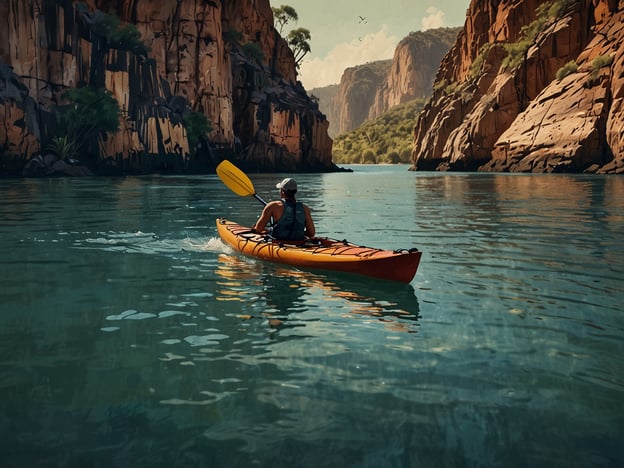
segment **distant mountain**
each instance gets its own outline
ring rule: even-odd
[[[335,125],[331,123],[336,121],[336,114],[332,105],[332,101],[339,91],[340,87],[338,84],[333,84],[324,87],[314,88],[308,91],[308,95],[314,100],[318,101],[319,110],[326,115],[329,124],[328,127],[328,135],[332,138],[336,136]]]
[[[320,103],[330,103],[331,101],[338,92],[340,87],[337,83],[323,87],[311,89],[308,93],[312,98],[317,100]],[[320,104],[321,109],[323,104]]]
[[[454,43],[461,28],[442,28],[419,32],[413,32],[403,39],[396,47],[393,59],[373,62],[345,69],[340,84],[310,90],[309,94],[319,97],[319,109],[327,116],[329,123],[328,133],[332,137],[353,130],[367,120],[377,117],[394,106],[418,98],[431,96],[434,80],[442,59]]]
[[[443,58],[455,43],[461,28],[442,28],[416,32],[412,32],[397,45],[391,65],[385,80],[377,91],[374,103],[368,115],[368,120],[377,117],[396,105],[418,98],[427,98],[432,95],[434,81]]]

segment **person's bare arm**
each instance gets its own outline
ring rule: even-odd
[[[265,231],[266,225],[270,220],[273,215],[274,217],[275,202],[269,202],[264,208],[259,218],[252,228],[252,230],[259,232]]]
[[[314,237],[315,235],[315,228],[314,223],[312,219],[311,212],[310,208],[308,206],[304,205],[305,219],[305,232],[308,237]]]

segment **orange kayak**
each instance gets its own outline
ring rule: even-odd
[[[268,261],[290,265],[296,267],[339,271],[406,283],[410,282],[416,273],[422,253],[416,249],[404,250],[386,250],[355,245],[345,240],[338,240],[327,238],[314,238],[299,242],[295,241],[280,241],[261,234],[253,233],[250,228],[219,217],[216,222],[220,238],[236,250],[246,255]]]

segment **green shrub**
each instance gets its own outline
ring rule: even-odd
[[[119,126],[120,108],[113,96],[105,90],[88,87],[70,89],[63,96],[69,104],[57,108],[58,129],[57,134],[53,136],[46,148],[57,155],[61,160],[75,157],[82,148],[95,149],[94,143],[98,141],[99,136],[109,132],[113,133],[118,131]]]
[[[433,89],[435,93],[441,91],[447,95],[452,95],[457,93],[464,87],[465,83],[457,82],[450,82],[445,79],[438,82],[434,83]],[[475,78],[480,71],[480,67],[473,77],[472,72],[472,67],[470,77]]]
[[[503,60],[501,65],[501,69],[505,70],[509,69],[513,69],[519,66],[523,61],[528,50],[532,43],[532,41],[528,37],[515,43],[508,43],[503,46],[507,53],[507,56]]]
[[[59,159],[64,161],[73,158],[77,155],[78,149],[77,141],[74,138],[66,136],[56,136],[52,138],[50,143],[46,146],[46,150],[56,155]]]
[[[545,13],[541,12],[541,4],[535,11],[539,14],[544,14],[552,18],[558,18],[562,16],[565,11],[575,0],[554,0],[554,1],[546,3],[543,8],[547,10]]]
[[[188,110],[183,115],[183,124],[186,129],[190,152],[194,153],[195,149],[202,138],[206,138],[207,136],[212,130],[211,124],[207,117],[203,113]]]
[[[264,58],[264,55],[260,45],[256,42],[249,42],[244,44],[242,48],[244,54],[249,57],[259,62],[263,62]]]
[[[575,0],[550,0],[539,5],[536,9],[536,19],[521,29],[520,38],[517,42],[505,44],[504,47],[508,54],[503,61],[501,65],[501,69],[513,69],[518,67],[523,61],[530,46],[534,44],[539,35],[543,32],[553,19],[559,18],[565,11]]]
[[[603,55],[595,58],[592,62],[591,68],[591,72],[585,83],[585,87],[590,88],[600,83],[600,69],[607,66],[611,65],[613,61],[613,57],[608,55]]]
[[[444,89],[444,93],[448,95],[453,94],[455,94],[461,86],[461,83],[456,82],[452,82],[447,85]]]
[[[401,158],[397,150],[388,153],[385,159],[386,162],[390,164],[397,164],[401,162]]]
[[[397,152],[401,157],[401,162],[409,163],[411,159],[413,129],[419,115],[425,104],[425,99],[415,99],[392,108],[377,118],[365,122],[355,130],[337,136],[334,140],[332,155],[334,162],[347,164],[362,162],[363,155],[369,151],[375,156],[375,162],[386,162],[390,154]]]
[[[412,154],[412,146],[410,142],[409,147],[403,149],[400,154],[400,158],[402,163],[409,163],[411,162]]]
[[[609,66],[613,63],[613,56],[609,55],[603,55],[596,57],[592,62],[592,71],[596,71],[604,67]]]
[[[438,92],[444,90],[448,85],[448,83],[446,79],[443,79],[439,81],[434,82],[433,89],[434,92]]]
[[[120,110],[118,103],[112,95],[105,89],[98,89],[90,87],[82,87],[80,88],[73,88],[67,91],[63,96],[69,101],[69,105],[62,110],[61,112],[68,134],[79,134],[78,139],[82,134],[86,137],[94,132],[98,132],[105,133],[118,131]]]
[[[365,151],[362,155],[362,163],[369,164],[375,164],[377,161],[375,153],[371,150],[370,149]]]
[[[140,34],[136,27],[132,24],[126,24],[121,26],[120,20],[116,17],[102,12],[98,10],[94,13],[92,27],[94,33],[103,38],[110,47],[114,47],[123,50],[132,50],[139,46],[145,47],[140,39]]]
[[[223,33],[223,38],[226,43],[232,43],[230,42],[240,43],[243,39],[243,34],[239,31],[235,29],[229,29],[229,30]]]
[[[578,68],[578,66],[575,61],[570,61],[563,66],[557,71],[556,76],[556,80],[560,81],[564,78],[569,75],[577,72]]]
[[[470,78],[474,79],[478,77],[481,72],[484,63],[486,58],[489,51],[493,44],[488,42],[481,47],[477,56],[473,62],[470,67],[469,74]]]
[[[141,45],[140,34],[138,30],[133,24],[128,24],[116,30],[113,34],[111,38],[111,42],[116,45],[123,49],[126,48],[129,50],[137,45]]]

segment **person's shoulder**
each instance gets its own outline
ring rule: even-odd
[[[282,209],[283,205],[281,200],[273,200],[266,205],[266,209],[270,210],[274,213],[277,212]]]

